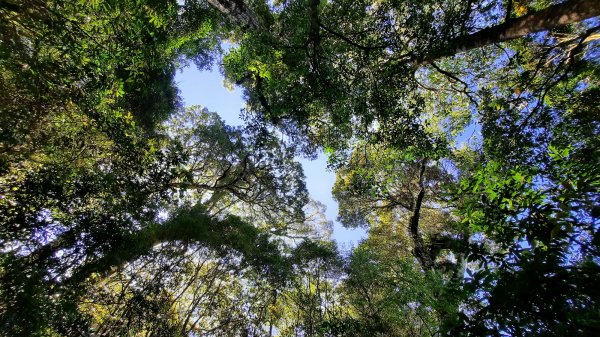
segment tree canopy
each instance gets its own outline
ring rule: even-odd
[[[0,0],[0,336],[591,336],[600,332],[600,26],[598,0],[415,1],[411,0],[285,0],[271,1],[249,0]],[[216,113],[199,106],[183,106],[174,78],[176,70],[191,66],[203,69],[219,68],[228,83],[243,88],[245,98],[244,126],[230,127]],[[344,226],[368,228],[368,236],[349,252],[340,252],[331,237],[332,223],[324,215],[324,205],[308,194],[299,156],[312,158],[324,152],[337,178],[332,193],[339,205],[339,220]]]

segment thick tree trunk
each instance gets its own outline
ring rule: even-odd
[[[235,24],[239,25],[245,28],[254,29],[259,28],[259,21],[255,13],[245,4],[244,0],[207,0],[207,2],[225,15],[231,21]]]
[[[528,14],[518,18],[510,20],[499,25],[484,29],[475,33],[457,38],[450,43],[450,47],[443,51],[430,55],[426,55],[419,60],[419,63],[429,63],[443,57],[451,56],[455,54],[495,43],[506,41],[522,37],[529,34],[546,30],[559,26],[577,22],[600,15],[600,0],[571,0],[555,5],[549,7],[540,11]]]

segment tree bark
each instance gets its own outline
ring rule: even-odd
[[[486,46],[495,43],[507,41],[519,38],[529,34],[546,30],[559,26],[577,22],[600,15],[600,0],[572,0],[548,7],[540,11],[528,14],[518,18],[510,20],[499,25],[484,29],[475,33],[459,37],[450,42],[449,48],[439,52],[427,55],[417,60],[419,64],[426,64],[441,58],[451,56],[469,50]]]
[[[259,29],[259,21],[255,13],[245,4],[244,0],[207,0],[207,2],[217,9],[227,17],[235,24],[242,26],[244,28],[255,29]]]

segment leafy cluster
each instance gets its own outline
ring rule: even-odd
[[[118,0],[0,0],[0,336],[534,336],[590,336],[600,332],[600,192],[600,76],[597,7],[593,0],[543,1],[284,0]],[[192,64],[203,70],[218,65],[228,83],[243,87],[247,103],[244,126],[232,127],[202,106],[183,107],[174,80],[175,71]],[[297,155],[313,156],[323,150],[337,176],[332,192],[339,205],[339,220],[344,226],[368,228],[368,236],[349,252],[338,252],[323,204],[309,197]]]

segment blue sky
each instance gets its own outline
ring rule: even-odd
[[[242,121],[239,117],[240,111],[244,106],[241,90],[237,87],[234,91],[230,91],[223,86],[223,78],[217,70],[209,71],[199,71],[194,66],[185,68],[177,73],[176,80],[182,97],[186,106],[195,105],[201,105],[214,112],[218,113],[225,122],[230,125],[242,125]],[[334,228],[333,239],[337,241],[341,248],[345,250],[358,243],[361,238],[365,236],[365,231],[361,229],[348,230],[335,221],[338,210],[337,203],[332,199],[331,190],[335,180],[335,174],[326,169],[326,160],[322,154],[318,159],[311,161],[300,159],[304,169],[307,187],[312,198],[321,202],[327,206],[327,219],[334,221]]]

